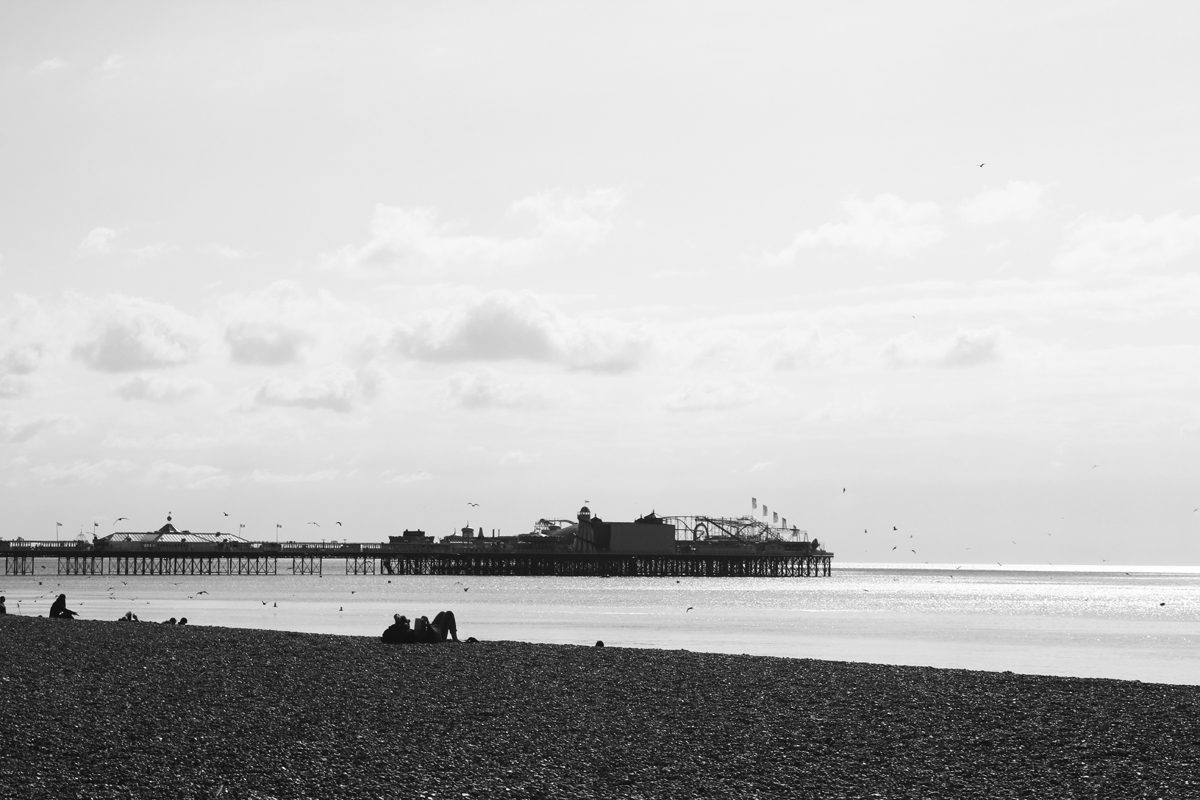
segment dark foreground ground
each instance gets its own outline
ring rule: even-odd
[[[391,646],[360,637],[0,616],[0,798],[417,798],[558,797],[1075,798],[1200,798],[1200,687],[663,651],[498,643]]]

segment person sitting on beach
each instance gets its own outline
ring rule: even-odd
[[[427,617],[422,616],[417,622],[415,629],[417,641],[430,643],[445,642],[449,636],[453,641],[458,642],[456,622],[453,612],[446,610],[438,613],[431,623]]]
[[[457,628],[453,611],[444,611],[438,613],[431,623],[424,615],[417,620],[415,627],[411,627],[408,618],[398,614],[394,615],[394,624],[386,629],[381,637],[382,641],[392,643],[434,643],[446,641],[448,637],[457,642]]]
[[[138,622],[140,621],[136,614],[131,611],[127,611],[118,621],[133,622]]]
[[[176,618],[172,617],[160,624],[168,624],[173,625],[177,624],[177,622]]]
[[[6,613],[5,597],[0,595],[0,615],[5,615]]]
[[[186,625],[187,623],[187,618],[185,617],[181,617],[178,622],[177,624],[180,625]]]
[[[52,604],[49,614],[49,618],[54,618],[73,619],[78,613],[66,608],[66,598],[65,594],[60,594]]]

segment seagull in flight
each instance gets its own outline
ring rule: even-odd
[[[474,507],[478,507],[480,503],[474,502],[472,502],[468,501],[467,505]]]
[[[119,522],[124,520],[128,520],[128,518],[123,516],[122,517],[118,517],[114,522],[114,523]]]
[[[982,162],[977,165],[979,168],[983,168],[984,167],[986,162]]]
[[[342,526],[342,522],[338,521],[335,524],[338,526]]]
[[[311,521],[306,524],[313,525],[320,527],[319,523],[314,521]]]
[[[222,512],[225,517],[226,517],[230,516],[229,512]]]

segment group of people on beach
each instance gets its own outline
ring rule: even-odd
[[[456,620],[452,611],[446,610],[437,613],[431,622],[426,616],[419,617],[414,626],[406,616],[395,614],[393,623],[383,633],[381,638],[384,643],[433,643],[444,642],[448,639],[458,643]]]

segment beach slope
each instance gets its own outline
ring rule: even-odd
[[[646,797],[986,798],[1047,797],[1200,797],[1200,687],[654,650],[539,645],[513,642],[393,646],[369,638],[190,626],[61,620],[0,616],[0,796],[6,798],[91,798]]]

